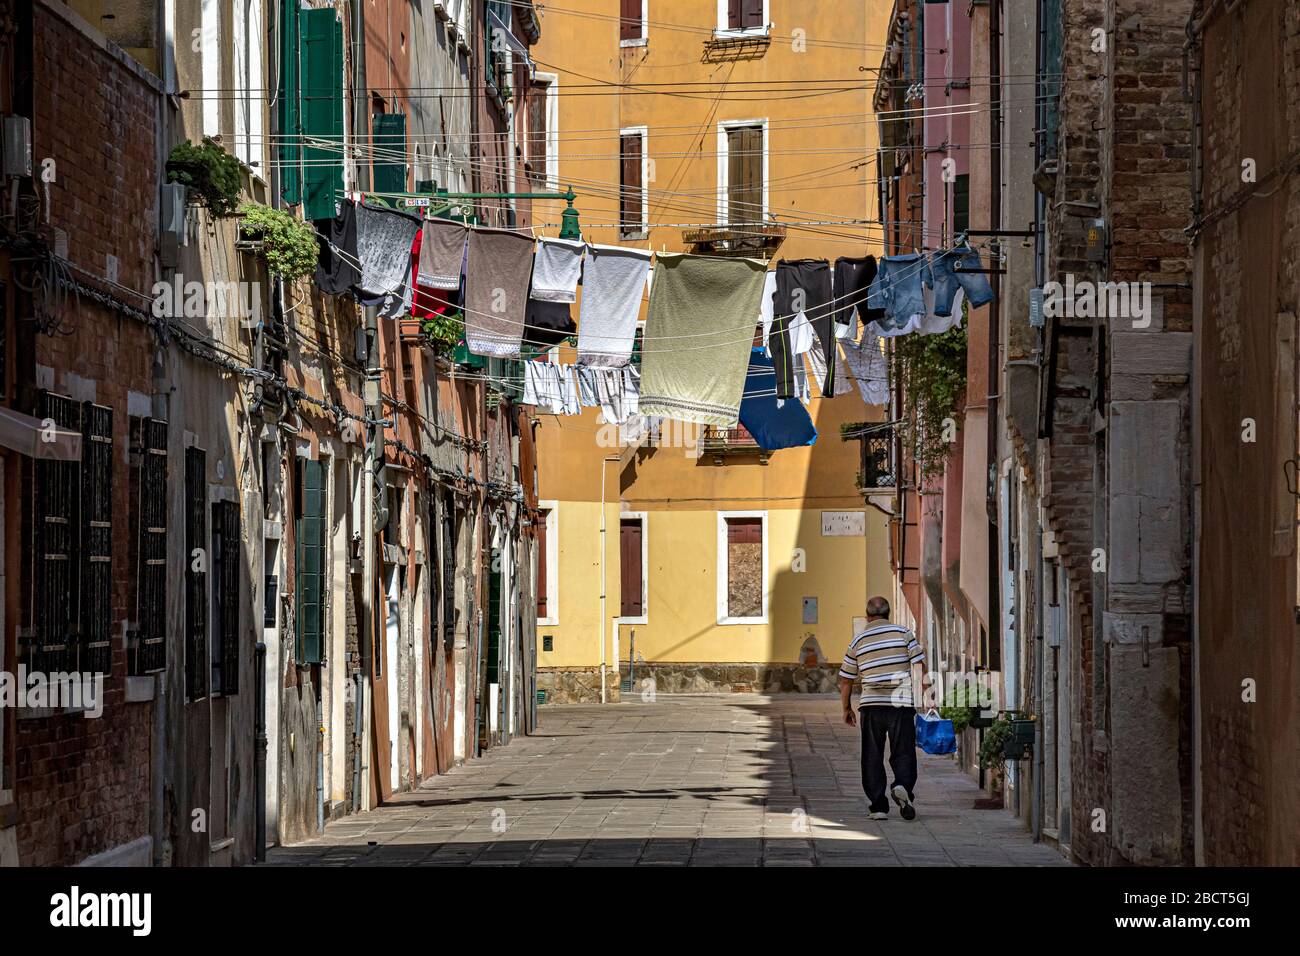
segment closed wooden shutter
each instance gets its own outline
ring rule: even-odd
[[[762,168],[763,150],[763,131],[761,127],[742,127],[728,130],[728,222],[733,223],[755,223],[762,220],[762,204],[763,182]]]
[[[733,29],[738,29],[742,27],[743,19],[743,0],[729,0],[728,5],[728,28]]]
[[[548,599],[547,525],[548,511],[544,510],[539,513],[537,527],[537,616],[540,620],[549,617]]]
[[[206,456],[203,450],[191,447],[186,449],[185,464],[185,524],[186,558],[185,584],[186,600],[185,624],[186,630],[186,694],[189,701],[206,697],[209,666],[207,636],[207,622],[208,610],[206,584],[207,553],[206,534]]]
[[[624,233],[636,233],[642,230],[643,185],[642,180],[642,159],[643,143],[641,133],[621,135],[621,158],[620,224]]]
[[[454,642],[456,613],[455,598],[455,584],[458,540],[455,511],[454,496],[448,492],[444,499],[444,506],[442,510],[442,530],[443,538],[442,559],[443,587],[442,592],[443,638],[445,646],[451,646]]]
[[[112,409],[85,401],[83,408],[83,445],[81,518],[81,550],[82,568],[78,591],[80,610],[80,646],[79,667],[83,672],[111,674],[112,628],[112,474],[113,468]]]
[[[236,502],[222,501],[212,505],[212,575],[214,606],[212,690],[226,696],[237,694],[239,687],[239,645],[240,601],[239,572],[241,552],[241,540],[239,507]]]
[[[641,30],[642,10],[643,0],[622,0],[621,5],[620,28],[620,40],[628,40],[639,39],[642,35]]]
[[[407,166],[403,157],[407,151],[406,132],[406,115],[401,113],[381,113],[372,115],[372,142],[375,156],[373,177],[374,191],[380,193],[396,193],[405,192],[407,188]]]
[[[335,10],[328,8],[301,10],[301,44],[299,54],[301,77],[301,122],[305,141],[324,140],[326,145],[306,145],[302,150],[304,169],[303,184],[304,217],[309,220],[333,217],[342,188],[343,92],[342,32]]]
[[[547,96],[550,84],[539,83],[534,85],[528,96],[528,112],[529,160],[534,180],[541,182],[546,181],[548,160],[547,153]]]
[[[28,656],[28,669],[47,673],[75,668],[75,646],[72,642],[77,577],[79,572],[77,538],[81,475],[79,462],[39,459],[33,465],[35,502],[33,528],[34,571],[33,592],[33,629]],[[70,398],[43,391],[36,409],[40,417],[68,430],[81,431],[82,406]]]
[[[320,461],[300,460],[301,475],[299,517],[296,522],[296,590],[298,663],[303,664],[321,663],[323,659],[323,546],[324,540],[323,467]]]
[[[764,19],[764,0],[741,0],[741,18],[740,27],[747,29],[765,26]]]
[[[625,519],[620,522],[621,615],[625,617],[641,617],[644,613],[644,597],[642,589],[643,570],[642,565],[642,522],[638,519]]]
[[[129,672],[135,676],[163,670],[166,665],[167,550],[167,447],[168,425],[166,421],[140,418],[138,439],[140,454],[138,498],[138,580],[137,603],[138,634]]]

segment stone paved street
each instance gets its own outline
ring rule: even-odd
[[[269,851],[267,865],[870,865],[1066,865],[1055,850],[1032,843],[1010,813],[972,808],[980,792],[948,759],[921,755],[917,820],[868,821],[859,779],[858,730],[840,724],[836,697],[732,695],[711,697],[661,697],[654,703],[543,708],[539,735],[516,740],[375,810],[329,824],[324,835],[304,844]]]

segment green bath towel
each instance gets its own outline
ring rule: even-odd
[[[655,269],[643,347],[640,414],[722,427],[736,425],[767,271],[761,260],[660,253]]]

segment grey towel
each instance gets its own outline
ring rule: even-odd
[[[420,252],[420,268],[416,283],[429,288],[455,290],[459,288],[468,228],[464,224],[448,220],[430,219],[424,221]]]
[[[578,364],[600,367],[621,367],[628,364],[634,342],[637,321],[649,271],[650,252],[613,246],[590,245],[587,250],[582,286],[583,290],[579,321]]]
[[[576,288],[581,276],[583,243],[575,241],[541,238],[537,246],[531,285],[531,298],[542,301],[572,303],[576,301]]]
[[[506,230],[475,228],[469,234],[466,273],[465,310],[466,344],[471,353],[499,358],[518,357],[521,350],[533,257],[533,240],[529,234]]]
[[[639,414],[725,427],[737,424],[765,280],[765,264],[758,260],[677,254],[659,254],[645,333]]]
[[[421,223],[418,218],[393,210],[361,203],[357,208],[357,247],[360,264],[361,278],[357,286],[363,296],[371,298],[401,291],[401,287],[409,272],[412,246]]]

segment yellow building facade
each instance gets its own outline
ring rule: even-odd
[[[868,595],[891,593],[886,518],[857,491],[860,443],[841,440],[841,424],[882,419],[884,409],[866,405],[855,387],[826,400],[813,382],[808,410],[820,436],[815,445],[763,453],[744,433],[669,422],[640,444],[587,408],[579,416],[538,415],[539,496],[545,527],[538,614],[538,684],[555,701],[617,699],[634,654],[633,688],[637,695],[659,692],[833,690],[838,661],[862,620]],[[769,260],[878,255],[875,122],[870,109],[875,75],[861,69],[879,61],[888,18],[880,5],[778,1],[708,4],[675,0],[622,3],[567,0],[562,8],[542,8],[542,41],[532,52],[546,132],[526,145],[534,188],[574,188],[585,241],[664,252],[739,255]],[[542,234],[556,236],[564,203],[534,204]],[[562,345],[558,361],[572,363],[577,353]]]

